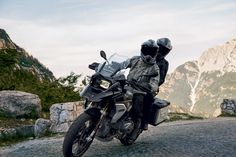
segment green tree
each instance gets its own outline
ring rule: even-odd
[[[76,86],[78,80],[81,75],[77,75],[73,72],[69,75],[65,77],[62,77],[57,80],[51,80],[50,78],[44,77],[43,78],[35,73],[35,71],[32,71],[32,66],[36,66],[39,62],[35,59],[32,60],[32,57],[26,57],[24,53],[18,51],[13,49],[0,49],[0,90],[16,90],[23,91],[31,93],[36,94],[40,97],[43,111],[49,111],[50,106],[55,103],[58,103],[72,101],[76,101],[80,100],[80,96]],[[47,69],[45,72],[48,73]]]
[[[65,77],[61,77],[58,79],[58,83],[64,87],[65,87],[75,90],[76,88],[76,86],[78,82],[78,78],[82,77],[80,76],[82,75],[77,75],[73,72],[71,72],[70,75],[69,75]]]

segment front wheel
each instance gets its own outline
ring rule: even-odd
[[[80,157],[84,154],[91,144],[94,138],[95,134],[94,129],[95,131],[96,126],[98,121],[93,118],[89,115],[85,113],[83,113],[78,117],[77,117],[70,127],[64,139],[63,146],[63,151],[64,157]]]

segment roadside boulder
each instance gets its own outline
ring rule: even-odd
[[[34,126],[34,133],[35,137],[41,137],[45,135],[49,130],[51,124],[50,120],[45,119],[41,118],[39,119],[37,119]]]
[[[223,102],[221,104],[221,110],[222,114],[236,115],[236,100],[232,99],[223,99]]]
[[[83,110],[82,103],[82,101],[77,101],[79,102],[73,102],[61,103],[55,104],[50,107],[50,118],[51,124],[50,131],[54,132],[55,133],[60,133],[67,132],[67,131],[69,127],[72,123],[75,118],[79,115],[80,115]]]
[[[29,118],[36,118],[40,116],[41,112],[41,102],[38,96],[34,94],[18,91],[0,91],[0,116],[18,118],[22,118],[20,117]]]

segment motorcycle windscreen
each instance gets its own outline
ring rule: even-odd
[[[100,72],[101,75],[105,77],[110,77],[114,74],[119,70],[119,65],[117,62],[115,65],[115,62],[112,62],[112,64],[106,64]]]

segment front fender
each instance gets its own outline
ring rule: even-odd
[[[101,115],[100,109],[93,107],[91,108],[89,108],[84,111],[84,112],[93,117],[99,119]]]

